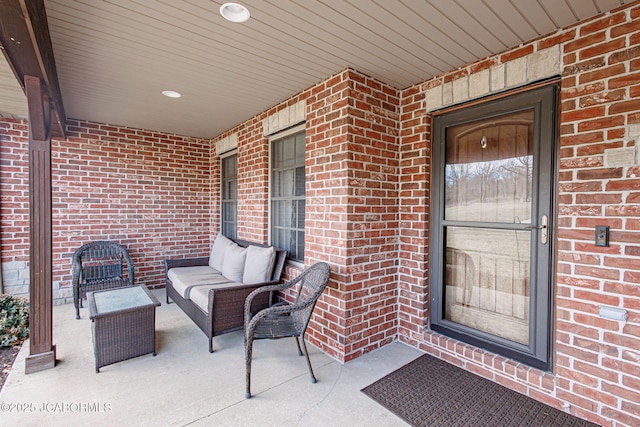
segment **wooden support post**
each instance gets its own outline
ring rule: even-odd
[[[51,135],[65,137],[66,120],[48,25],[44,0],[0,0],[0,49],[24,90],[27,97],[29,117],[30,249],[30,354],[26,360],[26,374],[54,367],[55,363],[55,347],[52,343],[53,337],[52,314],[52,256]]]
[[[25,362],[25,370],[27,374],[55,367],[55,347],[52,343],[53,338],[52,299],[52,220],[51,173],[51,132],[49,99],[44,93],[40,77],[24,76],[29,113],[29,178],[30,222],[30,353]]]

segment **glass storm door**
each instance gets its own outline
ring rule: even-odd
[[[434,330],[543,369],[549,368],[550,321],[552,200],[556,101],[556,85],[541,88],[443,114],[434,118],[432,228],[431,265],[431,325]]]

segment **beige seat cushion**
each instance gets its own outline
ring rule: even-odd
[[[243,284],[234,282],[226,282],[228,283],[210,284],[212,285],[199,286],[192,288],[190,294],[190,298],[192,302],[206,313],[208,314],[208,294],[211,289],[220,289],[239,286],[243,286]]]
[[[177,267],[169,270],[167,276],[171,281],[176,292],[186,299],[191,299],[190,295],[193,288],[209,285],[220,284],[225,284],[231,282],[218,271],[208,266],[192,266],[190,267]]]

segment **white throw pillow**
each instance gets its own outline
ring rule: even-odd
[[[234,243],[229,239],[220,233],[219,233],[215,241],[210,254],[209,262],[209,266],[219,272],[222,272],[223,265],[225,254],[229,245]]]
[[[243,276],[247,252],[247,248],[244,248],[232,242],[227,248],[223,263],[222,274],[228,279],[239,283],[243,283]]]
[[[245,284],[254,284],[267,282],[271,281],[276,252],[274,247],[269,247],[265,248],[251,245],[247,248],[246,260],[244,269],[243,282]]]

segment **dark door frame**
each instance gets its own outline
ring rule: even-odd
[[[557,173],[557,147],[558,97],[559,85],[553,81],[524,91],[520,90],[510,95],[506,94],[480,102],[474,102],[466,108],[461,106],[434,114],[432,125],[432,172],[429,263],[430,303],[430,325],[432,330],[519,361],[539,369],[549,370],[552,362],[553,316],[554,261],[555,188]],[[535,163],[533,190],[536,200],[532,217],[532,226],[540,225],[541,212],[547,213],[549,219],[548,230],[549,239],[546,245],[541,244],[539,233],[532,232],[532,238],[530,324],[532,328],[528,346],[523,345],[457,324],[444,318],[444,285],[445,254],[444,197],[444,146],[447,127],[531,108],[535,111],[534,138],[534,153]],[[514,224],[513,229],[526,229],[526,224]]]

